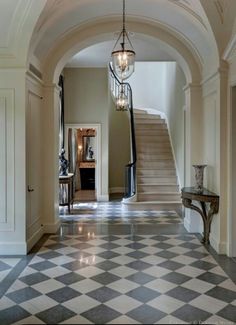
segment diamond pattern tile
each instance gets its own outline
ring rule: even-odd
[[[19,303],[18,304],[23,302],[34,298],[38,296],[40,296],[40,292],[39,292],[34,289],[30,287],[26,287],[26,288],[21,289],[10,293],[6,296],[15,302],[15,303]]]
[[[64,302],[72,299],[79,296],[81,294],[77,291],[69,287],[63,287],[63,288],[55,290],[56,291],[51,291],[51,292],[47,294],[50,298],[58,302],[58,303],[62,303]]]
[[[165,316],[166,316],[166,314],[159,310],[150,306],[146,305],[143,305],[139,307],[131,311],[132,312],[127,313],[128,316],[141,323],[142,324],[154,324]]]
[[[19,306],[12,306],[14,307],[7,308],[0,312],[0,324],[9,325],[15,323],[13,322],[21,321],[31,315],[25,310]]]
[[[152,300],[158,296],[158,295],[157,291],[152,290],[146,287],[139,287],[127,293],[126,294],[126,295],[135,299],[142,302],[142,303],[146,303],[151,300]]]
[[[6,292],[0,298],[0,324],[25,324],[29,323],[64,324],[161,324],[168,323],[184,324],[205,322],[210,324],[218,321],[226,324],[235,322],[236,294],[235,285],[205,248],[201,244],[194,234],[178,233],[176,227],[183,222],[174,211],[166,211],[130,210],[122,209],[118,203],[98,203],[96,207],[81,207],[77,210],[75,205],[75,214],[62,217],[61,235],[50,235],[38,252],[33,255],[31,260],[23,266],[17,278],[13,279]],[[0,259],[0,277],[18,267],[20,259]],[[98,236],[95,231],[97,223],[106,228]],[[124,225],[128,227],[132,225],[133,233],[124,229]],[[113,226],[114,233],[108,233],[109,225]],[[148,229],[156,230],[156,235],[150,234]],[[71,220],[76,227],[68,227]],[[161,225],[165,225],[165,230],[161,232]],[[80,226],[83,234],[77,233]]]
[[[75,313],[61,305],[56,305],[58,306],[53,307],[41,312],[36,314],[35,316],[47,324],[57,324],[62,322],[76,315]]]
[[[96,300],[101,301],[99,302],[104,303],[120,295],[120,293],[114,290],[107,287],[103,287],[94,291],[87,293],[87,295]]]
[[[173,311],[173,316],[174,316],[188,323],[193,323],[198,324],[203,322],[212,315],[208,312],[198,308],[196,308],[187,304],[185,305],[174,312]]]
[[[119,317],[122,314],[112,309],[107,306],[103,305],[100,305],[82,314],[82,316],[91,321],[92,323],[97,324],[105,324]]]

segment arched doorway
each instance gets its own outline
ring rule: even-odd
[[[186,184],[191,184],[192,174],[192,163],[199,155],[201,151],[201,146],[198,135],[201,116],[201,108],[202,104],[201,99],[200,72],[199,63],[189,49],[181,42],[167,31],[161,30],[159,26],[154,27],[145,23],[131,23],[130,26],[142,38],[144,34],[154,39],[161,39],[166,45],[169,50],[184,72],[187,82],[187,84],[184,90],[185,94],[186,122],[185,142],[186,146],[185,151],[186,152],[185,163],[186,168],[185,175]],[[69,59],[79,51],[91,45],[108,39],[109,41],[112,32],[116,31],[116,24],[105,22],[90,26],[90,28],[81,28],[73,32],[64,42],[57,46],[51,52],[44,63],[45,69],[43,73],[45,84],[49,85],[45,87],[45,104],[50,103],[51,109],[54,107],[53,115],[54,129],[48,127],[45,136],[54,138],[53,149],[45,148],[45,154],[52,162],[51,167],[47,166],[47,180],[51,180],[56,193],[58,186],[58,181],[56,176],[57,160],[54,154],[58,145],[57,141],[55,138],[55,133],[58,127],[55,123],[57,120],[56,114],[57,98],[57,91],[54,86],[63,68]],[[108,193],[108,156],[105,148],[106,155],[103,155],[102,168],[102,175],[103,175],[101,187],[102,197],[107,197]],[[192,222],[189,215],[185,216],[187,221],[186,225],[190,231],[194,231],[195,227],[191,224]],[[57,214],[53,208],[57,206],[56,201],[49,203],[54,211],[54,218]],[[45,119],[53,118],[49,109],[45,114]],[[45,186],[45,193],[49,190]]]

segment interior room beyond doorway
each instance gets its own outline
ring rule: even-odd
[[[97,132],[95,128],[91,127],[85,127],[75,128],[69,127],[66,132],[68,137],[68,150],[69,172],[73,174],[73,188],[72,201],[74,205],[77,202],[84,202],[95,201],[97,200],[96,185],[97,184],[96,179],[97,145]]]

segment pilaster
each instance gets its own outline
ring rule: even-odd
[[[43,172],[43,219],[44,233],[52,233],[56,232],[59,226],[59,220],[58,216],[59,214],[58,191],[59,186],[58,173],[58,164],[59,148],[58,144],[59,134],[59,109],[60,101],[59,94],[60,88],[54,84],[44,86],[43,113],[43,144],[44,142],[43,151],[43,157],[42,162],[44,167]]]

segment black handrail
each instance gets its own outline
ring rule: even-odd
[[[119,87],[123,87],[128,98],[128,104],[130,115],[131,140],[131,148],[132,156],[131,158],[132,162],[131,162],[125,166],[125,191],[124,195],[126,199],[127,198],[134,196],[136,193],[136,167],[137,155],[136,150],[135,127],[134,123],[133,104],[133,98],[132,89],[129,83],[125,82],[120,82],[120,81],[115,74],[112,67],[111,62],[109,65],[110,71],[110,75],[113,82],[112,88],[113,87],[112,91],[114,92],[114,96],[117,98],[119,94]]]

